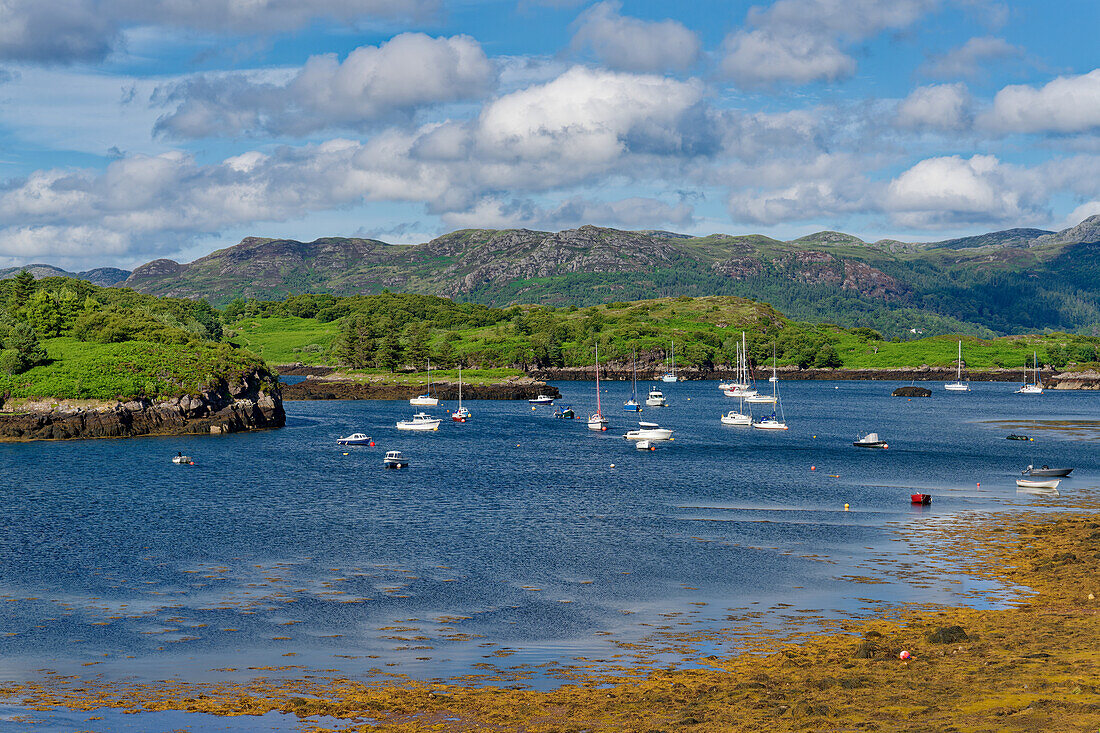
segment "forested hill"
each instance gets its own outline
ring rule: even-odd
[[[965,333],[980,336],[1045,330],[1089,331],[1100,323],[1100,269],[1094,266],[1100,251],[1100,215],[1057,234],[1033,229],[1013,229],[961,239],[917,244],[887,240],[871,243],[841,232],[819,232],[787,243],[759,235],[691,237],[667,232],[630,232],[589,226],[555,233],[522,230],[461,230],[420,245],[392,245],[369,239],[328,238],[306,243],[282,239],[251,238],[185,265],[161,259],[137,268],[123,284],[142,292],[188,298],[203,297],[220,306],[237,297],[280,298],[291,293],[369,294],[389,290],[440,295],[494,306],[521,303],[576,306],[661,296],[738,295],[768,302],[792,318],[873,327],[889,336],[916,333]]]

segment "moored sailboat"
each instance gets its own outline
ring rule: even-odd
[[[453,422],[466,423],[471,416],[470,412],[462,403],[462,388],[461,365],[459,365],[458,370],[459,389],[458,396],[458,407],[452,415]]]
[[[1034,382],[1027,382],[1027,374],[1028,370],[1025,362],[1025,370],[1024,383],[1020,389],[1015,392],[1018,394],[1043,394],[1043,389],[1040,381],[1037,354],[1033,352],[1035,367],[1035,373]]]
[[[788,426],[786,425],[778,390],[778,380],[776,374],[776,363],[775,346],[773,342],[773,373],[771,381],[772,389],[771,401],[775,406],[771,415],[766,417],[759,421],[752,424],[753,428],[768,430],[787,430]],[[748,403],[754,400],[748,399]]]
[[[957,376],[955,382],[945,384],[945,389],[949,391],[970,391],[969,383],[963,383],[961,379],[962,360],[961,351],[961,338],[958,342],[958,355]]]
[[[596,385],[597,407],[596,412],[591,414],[588,419],[588,429],[595,431],[607,431],[609,424],[608,420],[603,416],[600,391],[599,378],[598,342],[596,348]]]
[[[430,359],[427,363],[427,374],[428,388],[426,393],[417,396],[409,400],[410,405],[419,406],[434,406],[438,405],[439,400],[431,395]]]
[[[630,398],[624,404],[624,409],[628,411],[640,412],[642,408],[637,398],[637,384],[636,361],[636,354],[632,351],[632,390]]]

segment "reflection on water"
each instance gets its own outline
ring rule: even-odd
[[[788,432],[778,434],[718,424],[730,402],[708,381],[663,386],[671,406],[634,415],[616,410],[630,388],[613,382],[606,395],[612,430],[602,435],[519,402],[471,402],[473,421],[427,434],[398,433],[392,425],[413,410],[401,402],[292,402],[286,429],[245,435],[0,445],[4,521],[0,531],[0,678],[26,679],[43,667],[111,676],[217,678],[318,669],[354,674],[402,672],[429,677],[473,671],[486,662],[528,663],[615,652],[611,640],[638,639],[659,629],[715,628],[747,612],[762,623],[874,609],[901,601],[995,600],[980,583],[905,573],[920,562],[894,532],[901,525],[948,519],[952,513],[1049,500],[1017,493],[1014,480],[1027,463],[1076,466],[1061,494],[1094,485],[1100,472],[1100,450],[1062,431],[1044,432],[1028,443],[1004,440],[1003,421],[1018,419],[1022,399],[996,384],[974,384],[974,392],[912,401],[890,397],[891,383],[783,383]],[[1052,393],[1027,401],[1030,419],[1069,421],[1094,419],[1100,394]],[[620,436],[642,418],[675,429],[675,440],[643,453]],[[580,415],[596,400],[588,382],[558,385]],[[891,443],[888,451],[859,451],[850,442],[870,430]],[[384,471],[380,462],[386,450],[402,450],[413,462],[407,471]],[[338,447],[334,439],[358,430],[374,436],[377,447]],[[910,507],[908,496],[916,489],[934,496],[932,507]],[[179,450],[195,457],[196,466],[174,466],[169,458]]]

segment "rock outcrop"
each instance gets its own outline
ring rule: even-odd
[[[9,408],[7,412],[0,412],[0,441],[132,437],[152,435],[221,434],[280,427],[286,423],[280,387],[258,373],[250,373],[233,382],[222,380],[213,388],[196,395],[184,395],[156,402],[143,398],[92,408],[62,401],[43,401]]]
[[[1064,390],[1100,390],[1100,372],[1089,370],[1090,371],[1068,372],[1054,375],[1048,379],[1044,386],[1049,389]]]

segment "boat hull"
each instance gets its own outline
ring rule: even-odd
[[[420,396],[420,397],[411,398],[408,403],[413,406],[437,406],[440,401],[436,398]]]
[[[752,426],[752,416],[738,413],[729,413],[721,417],[721,423],[726,425],[741,426]]]
[[[384,461],[384,467],[387,469],[401,469],[406,467],[409,465],[408,461]]]
[[[425,432],[438,430],[442,420],[434,420],[429,422],[415,423],[401,421],[396,424],[396,429],[404,431]]]
[[[1021,488],[1040,489],[1057,489],[1060,483],[1060,479],[1035,480],[1023,479],[1016,479],[1016,485]]]
[[[1022,472],[1026,475],[1034,477],[1057,477],[1061,478],[1068,477],[1070,473],[1075,469],[1071,468],[1029,468]]]
[[[767,395],[754,395],[746,398],[744,402],[751,404],[774,404],[777,402],[777,398]]]
[[[949,391],[962,392],[969,392],[970,390],[969,385],[957,383],[951,383],[944,386],[945,390]]]
[[[888,444],[884,442],[880,441],[872,442],[861,442],[857,441],[853,442],[853,446],[857,447],[866,448],[876,448],[883,449],[888,448]]]
[[[667,440],[671,439],[673,430],[669,429],[645,429],[641,430],[629,431],[624,437],[629,440]]]
[[[777,421],[763,421],[759,422],[753,423],[752,427],[756,429],[767,430],[788,430],[788,426],[784,423],[781,423]]]
[[[358,439],[352,440],[340,439],[336,441],[340,445],[348,446],[359,445],[364,445],[369,446],[372,442],[370,438],[364,439]]]

